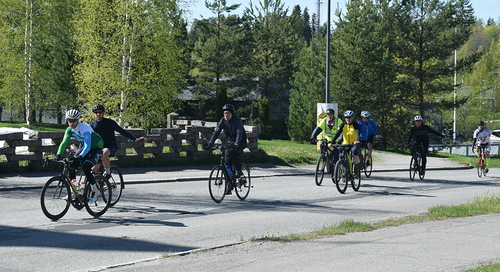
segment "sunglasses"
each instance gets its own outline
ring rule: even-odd
[[[103,114],[103,111],[95,111],[92,113],[97,114]]]
[[[78,119],[68,119],[67,121],[70,123],[74,123],[78,122]]]

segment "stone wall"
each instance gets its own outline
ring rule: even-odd
[[[115,156],[120,160],[125,160],[128,158],[135,158],[140,159],[144,158],[145,153],[147,158],[163,158],[174,159],[182,157],[197,157],[207,155],[210,151],[199,150],[199,147],[206,147],[216,125],[216,122],[208,122],[192,120],[175,120],[173,128],[152,128],[150,134],[145,135],[143,129],[126,129],[137,137],[144,136],[148,138],[148,143],[137,143],[121,135],[117,135],[117,141],[120,147]],[[64,135],[63,131],[59,132],[39,132],[30,136],[30,139],[25,139],[22,132],[0,132],[0,166],[15,167],[19,166],[19,161],[29,161],[41,164],[45,157],[55,155]],[[247,147],[250,152],[258,152],[258,138],[257,127],[253,126],[245,126],[245,130],[247,131],[248,141]],[[76,149],[77,145],[77,141],[73,139],[71,148]],[[219,139],[224,140],[227,136],[221,132]],[[133,154],[127,154],[126,149],[131,149]]]

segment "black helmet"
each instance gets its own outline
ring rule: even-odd
[[[97,110],[103,110],[101,111],[105,112],[105,108],[104,106],[100,104],[97,104],[93,106],[92,109],[93,112]]]
[[[485,125],[484,121],[479,121],[478,124],[478,126],[484,126]]]
[[[328,114],[335,114],[335,111],[332,109],[327,109],[326,112]]]
[[[223,111],[231,111],[229,112],[234,113],[235,109],[233,105],[231,104],[225,104],[222,108]]]

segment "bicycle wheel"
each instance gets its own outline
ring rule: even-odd
[[[115,166],[111,166],[110,168],[111,176],[108,180],[110,184],[112,191],[112,199],[110,205],[110,206],[114,206],[119,200],[122,194],[123,189],[125,184],[124,183],[123,176],[119,168]]]
[[[89,200],[96,194],[92,190],[92,186],[89,181],[86,185],[84,195],[84,201],[85,207],[88,213],[94,217],[98,217],[102,215],[107,211],[110,206],[111,201],[112,197],[112,191],[111,186],[108,180],[102,176],[95,176],[95,183],[99,191],[96,199],[94,203],[89,203]]]
[[[336,163],[334,173],[335,179],[335,183],[338,191],[342,194],[344,194],[347,188],[348,182],[348,166],[347,168],[348,162],[341,160],[340,160]]]
[[[423,158],[419,157],[417,159],[417,163],[419,167],[418,168],[419,177],[422,181],[425,176],[425,169],[423,168],[422,159]]]
[[[211,198],[217,203],[219,203],[223,200],[225,196],[226,186],[226,180],[225,173],[222,166],[220,165],[216,165],[212,170],[209,177],[209,190]]]
[[[410,165],[409,170],[410,180],[413,181],[415,177],[416,172],[418,171],[417,169],[418,167],[416,163],[417,163],[414,157],[412,156],[410,161]]]
[[[250,171],[249,167],[245,164],[242,164],[242,174],[240,178],[235,182],[235,190],[236,194],[240,200],[244,200],[248,195],[251,187],[251,182]]]
[[[373,164],[371,156],[369,156],[365,153],[364,155],[363,153],[363,170],[366,177],[370,177],[372,172],[372,168]]]
[[[478,156],[478,161],[477,168],[478,176],[481,178],[483,174],[483,167],[484,169],[483,165],[484,165],[481,155],[479,158]]]
[[[353,172],[354,176],[351,182],[351,185],[354,191],[358,191],[360,187],[361,181],[361,170],[359,166],[359,165],[353,167]]]
[[[43,212],[48,218],[53,220],[57,220],[61,218],[66,214],[68,210],[71,202],[67,200],[71,198],[71,191],[68,183],[61,177],[51,177],[46,183],[42,189],[40,201],[41,201],[41,207]]]
[[[327,159],[325,155],[321,153],[320,157],[319,157],[316,165],[315,180],[317,186],[321,186],[323,179],[325,171],[325,168],[327,163]]]

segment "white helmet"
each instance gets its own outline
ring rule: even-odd
[[[414,118],[414,121],[418,121],[418,120],[422,121],[423,120],[422,116],[418,115],[417,114]]]
[[[362,111],[361,113],[361,117],[367,118],[371,116],[371,114],[367,111]]]
[[[73,109],[66,111],[66,119],[79,119],[80,117],[80,112],[77,110]]]

